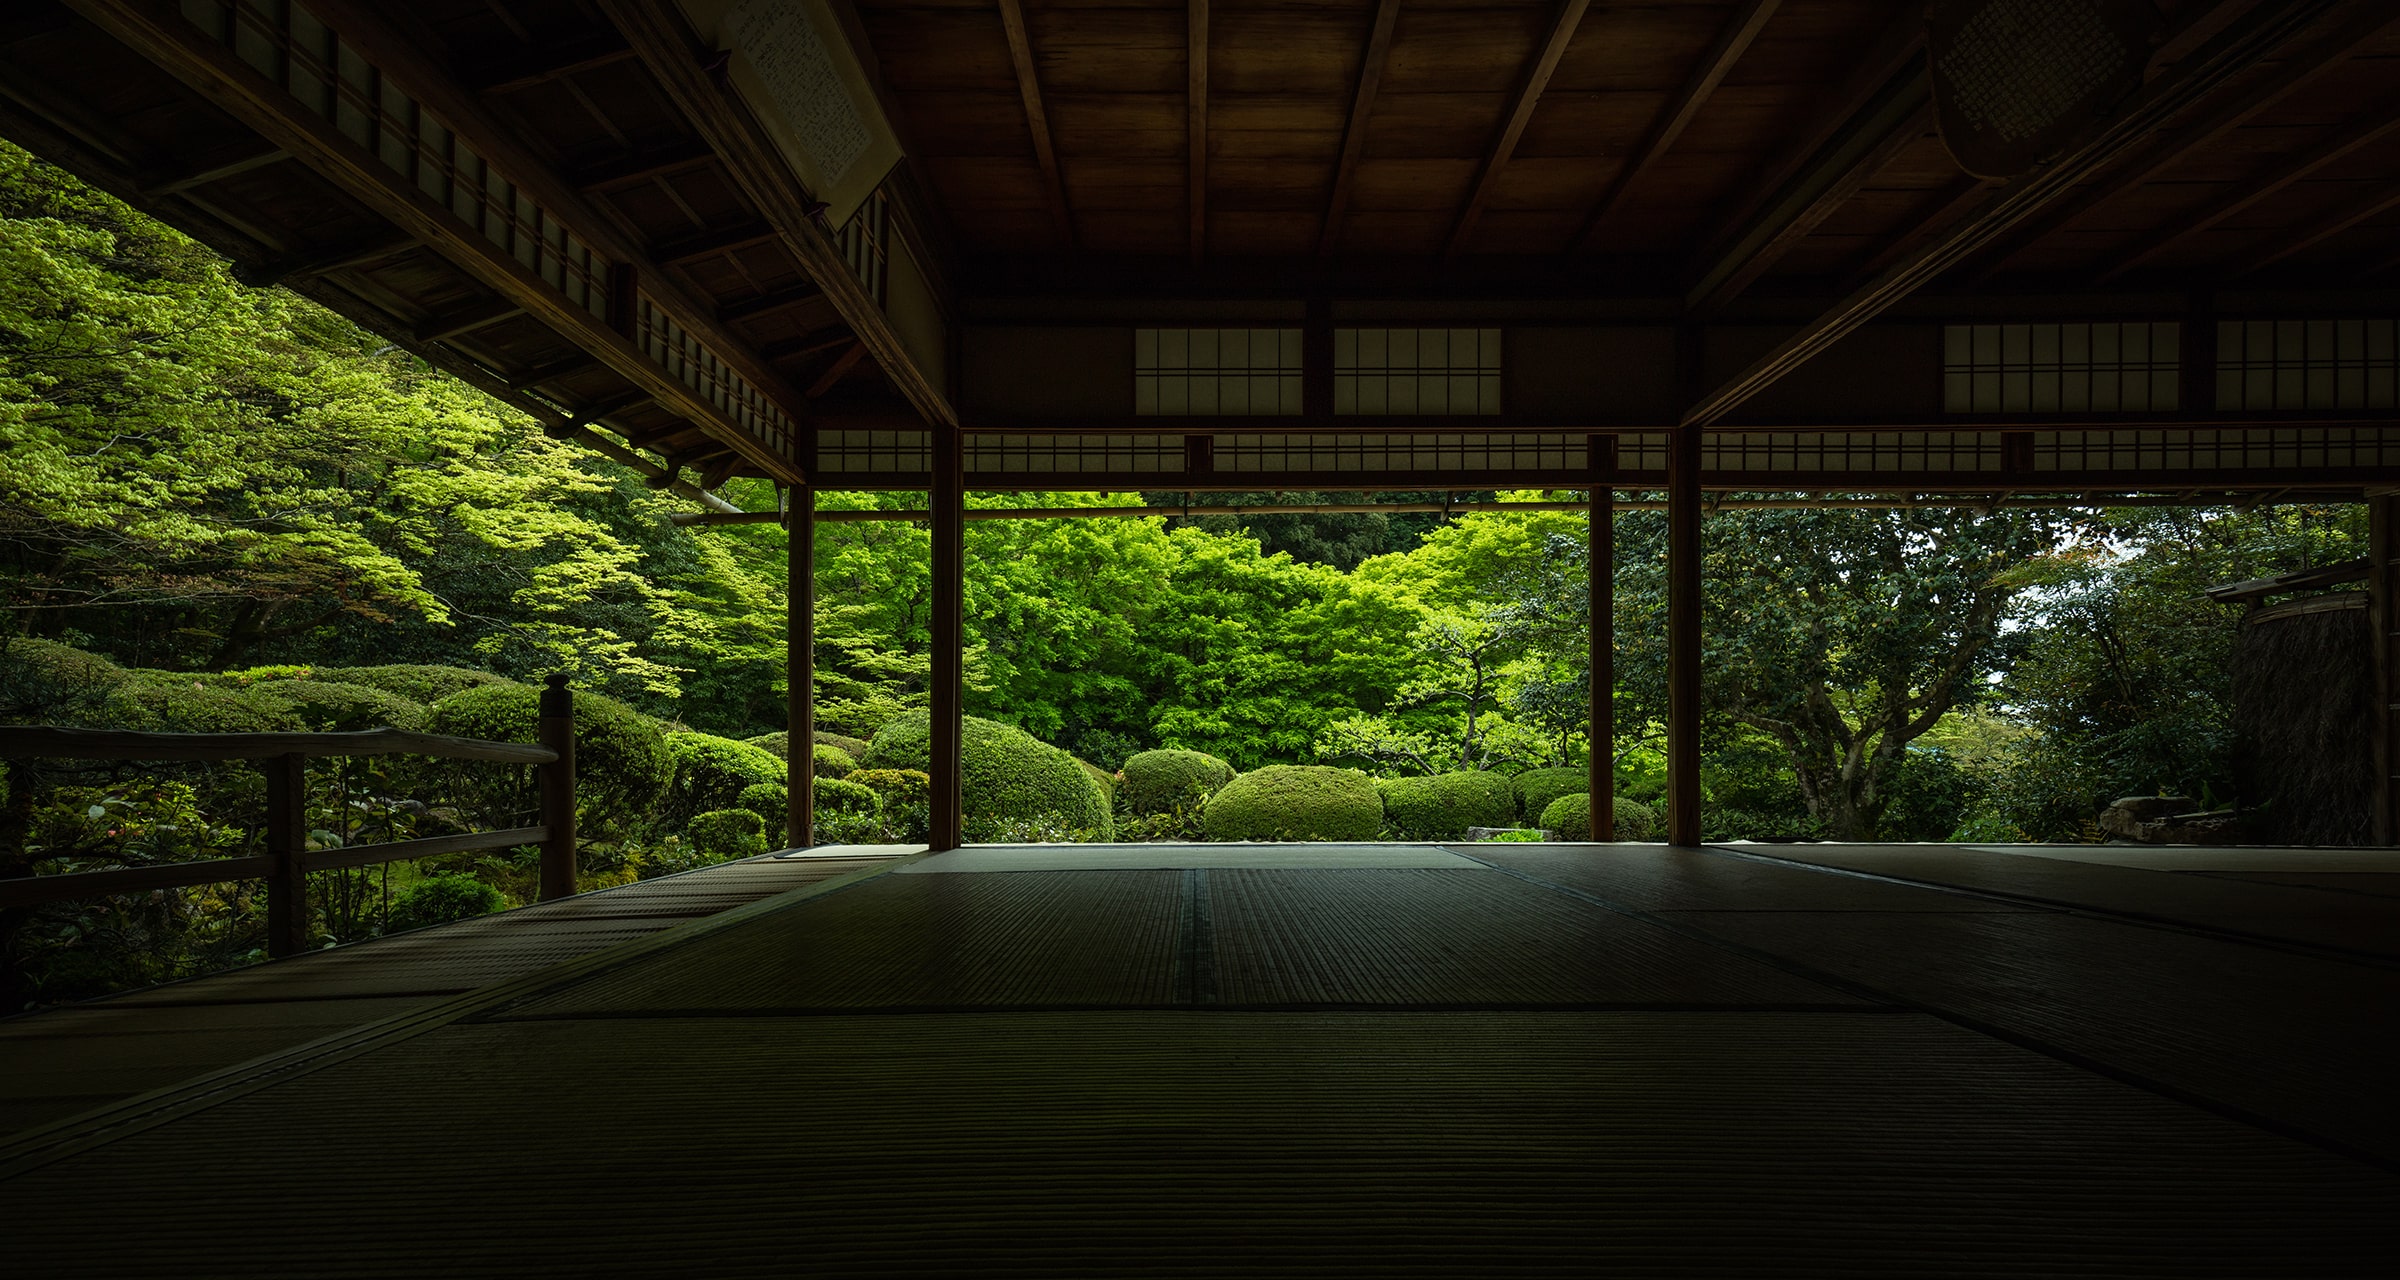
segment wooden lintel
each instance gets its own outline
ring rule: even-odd
[[[1445,251],[1455,256],[1468,241],[1488,203],[1561,58],[1577,32],[1590,0],[1562,0],[1548,35],[1525,70],[1512,106],[1481,164],[1478,177],[1465,207],[1460,211]]]
[[[1041,97],[1036,62],[1030,46],[1021,0],[998,0],[1000,14],[1036,160],[1044,179],[1044,195],[1054,218],[1063,251],[1073,252],[1077,242],[1048,116]]]
[[[1318,251],[1320,256],[1332,253],[1351,195],[1357,166],[1362,156],[1369,120],[1388,58],[1401,0],[1379,0],[1361,66],[1355,95],[1346,120],[1342,147],[1320,233]]]
[[[2090,137],[2029,174],[2009,182],[1964,219],[1792,333],[1735,376],[1697,399],[1681,418],[1684,426],[1712,424],[1925,284],[1952,269],[2043,208],[2120,161],[2162,126],[2260,65],[2337,4],[2339,0],[2291,0],[2250,13],[2185,62],[2143,88],[2128,105]]]
[[[757,222],[739,226],[708,231],[677,240],[653,246],[648,255],[652,261],[665,266],[681,266],[738,250],[776,242],[781,239],[781,231]]]
[[[795,305],[824,297],[824,291],[813,283],[805,283],[721,306],[717,311],[720,323],[732,324],[780,311]],[[773,359],[762,346],[760,353],[763,358]]]
[[[452,312],[432,317],[416,326],[412,335],[418,343],[431,343],[449,340],[523,314],[525,309],[520,303],[505,298],[471,304]]]
[[[1209,78],[1209,0],[1186,0],[1187,8],[1187,202],[1190,259],[1197,264],[1204,256],[1206,247],[1206,186]]]
[[[673,173],[710,159],[713,154],[706,147],[687,142],[630,153],[613,162],[592,166],[568,175],[564,180],[580,192],[597,193],[617,190]]]
[[[468,87],[479,94],[496,95],[516,92],[589,70],[630,60],[635,56],[629,46],[614,41],[598,43],[584,42],[546,51],[545,56],[515,65],[487,67],[480,72],[463,77]]]
[[[1782,0],[1748,0],[1730,16],[1677,95],[1662,108],[1633,154],[1626,159],[1570,244],[1570,251],[1580,252],[1592,249],[1602,224],[1638,178],[1673,145],[1775,13]]]
[[[868,354],[865,343],[853,340],[847,349],[838,356],[804,393],[811,400],[819,399],[829,392],[853,371]]]

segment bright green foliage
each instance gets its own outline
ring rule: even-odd
[[[417,731],[425,722],[426,708],[414,702],[364,685],[309,679],[288,679],[257,685],[243,692],[255,702],[270,699],[289,708],[291,714],[312,731],[342,732],[381,728]]]
[[[845,750],[819,742],[814,748],[812,755],[815,776],[838,778],[845,777],[858,768],[858,761]]]
[[[574,697],[579,824],[589,839],[651,823],[673,777],[674,765],[663,736],[653,724],[617,700],[579,691]],[[528,685],[502,684],[471,688],[447,697],[433,707],[426,722],[429,732],[493,741],[530,742],[537,739],[539,692]],[[525,805],[524,789],[488,765],[464,771],[470,778],[486,779],[485,802]]]
[[[1205,831],[1214,840],[1370,841],[1377,837],[1383,825],[1383,805],[1372,780],[1362,772],[1331,767],[1274,765],[1238,776],[1211,798],[1202,814]]]
[[[851,773],[846,781],[867,787],[878,795],[884,805],[924,804],[930,800],[930,776],[920,769],[864,769]]]
[[[789,789],[785,783],[759,783],[744,788],[739,794],[737,807],[759,814],[768,831],[782,832],[787,822]]]
[[[509,682],[505,678],[486,671],[451,666],[398,664],[394,665],[315,669],[316,678],[377,689],[414,703],[428,706],[465,689]]]
[[[1087,776],[1099,786],[1104,797],[1113,803],[1118,785],[1118,780],[1116,775],[1078,757],[1075,761],[1078,766],[1083,769]]]
[[[262,689],[235,691],[190,684],[160,672],[153,678],[134,678],[123,689],[128,706],[124,714],[125,727],[164,732],[201,733],[296,732],[306,727],[288,704]]]
[[[1520,813],[1531,819],[1538,819],[1556,798],[1572,793],[1588,792],[1590,785],[1589,770],[1582,768],[1555,767],[1527,771],[1516,776],[1513,781]]]
[[[447,873],[424,878],[406,887],[393,899],[386,932],[398,932],[440,925],[493,913],[508,906],[502,892],[466,873]]]
[[[766,824],[758,814],[747,809],[737,808],[703,812],[692,817],[686,826],[686,837],[697,852],[714,861],[759,856],[767,851]]]
[[[1625,797],[1615,797],[1612,809],[1615,820],[1615,839],[1622,841],[1647,841],[1657,837],[1659,824],[1656,811],[1649,806]],[[1588,803],[1585,812],[1588,818]]]
[[[815,741],[819,747],[830,747],[840,751],[855,762],[864,759],[870,747],[869,740],[843,735],[821,732],[815,735]]]
[[[816,809],[821,814],[875,815],[883,805],[880,795],[870,786],[840,778],[818,777],[814,783]]]
[[[878,822],[872,840],[884,842],[921,843],[928,839],[930,819],[930,778],[924,771],[911,769],[891,770],[866,769],[855,772],[846,780],[870,788],[879,798]],[[838,838],[844,842],[855,842],[867,839],[845,824]],[[837,838],[830,831],[827,838]]]
[[[1507,827],[1516,821],[1517,804],[1509,778],[1492,772],[1471,771],[1384,780],[1380,787],[1387,825],[1406,840],[1446,840],[1463,838],[1468,827]]]
[[[743,740],[747,744],[769,752],[778,758],[789,760],[789,734],[785,730],[752,736]]]
[[[1586,790],[1560,795],[1542,811],[1538,821],[1539,827],[1555,834],[1558,839],[1570,841],[1587,841],[1593,838],[1590,827],[1590,796]],[[1646,805],[1620,796],[1615,798],[1612,809],[1615,819],[1614,838],[1619,841],[1647,841],[1657,835],[1656,813]]]
[[[1177,749],[1162,749],[1139,753],[1126,760],[1117,798],[1127,812],[1136,816],[1167,814],[1182,810],[1198,811],[1205,801],[1233,779],[1236,771],[1226,761],[1202,752]]]
[[[1107,794],[1073,757],[1016,728],[971,716],[964,718],[961,749],[965,837],[971,840],[991,839],[1002,822],[1054,819],[1065,829],[1087,833],[1091,839],[1111,839],[1114,829]],[[929,717],[912,712],[885,725],[872,742],[867,762],[873,769],[926,769],[931,753]]]
[[[745,788],[762,783],[779,783],[787,780],[787,764],[764,750],[738,741],[692,732],[677,732],[666,735],[666,744],[673,763],[672,781],[660,815],[669,826],[681,825],[694,814],[736,807]]]

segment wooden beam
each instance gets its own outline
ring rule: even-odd
[[[1209,76],[1209,19],[1208,0],[1187,0],[1187,93],[1189,257],[1195,264],[1204,258],[1206,242],[1206,182]]]
[[[735,226],[710,230],[651,246],[649,258],[661,266],[683,266],[738,250],[778,242],[782,232],[771,226],[754,222]]]
[[[142,179],[139,193],[147,199],[176,194],[281,162],[291,157],[280,147],[267,147],[231,161],[220,162],[196,169],[188,169],[172,174],[159,174]]]
[[[819,399],[829,392],[853,371],[866,356],[867,350],[864,343],[852,339],[848,348],[815,380],[805,393],[810,400]]]
[[[1706,314],[1737,297],[1858,192],[1879,171],[1934,126],[1930,88],[1921,68],[1913,63],[1887,83],[1886,89],[1817,157],[1817,162],[1789,183],[1752,223],[1736,236],[1728,249],[1701,271],[1685,297],[1686,312]]]
[[[510,66],[491,66],[463,78],[471,91],[486,95],[503,95],[538,86],[585,71],[628,61],[634,57],[633,49],[619,42],[583,42],[547,50],[543,56]]]
[[[1677,95],[1665,103],[1633,153],[1620,168],[1569,245],[1571,253],[1591,250],[1603,223],[1638,178],[1673,145],[1777,10],[1782,0],[1748,0],[1730,16]]]
[[[351,243],[269,259],[255,266],[235,265],[234,274],[245,284],[263,288],[294,279],[301,279],[377,263],[421,246],[419,238],[403,231],[370,237]]]
[[[1562,0],[1549,32],[1523,76],[1513,104],[1482,163],[1474,189],[1456,221],[1445,252],[1454,257],[1465,246],[1490,199],[1561,58],[1574,37],[1590,0]]]
[[[735,184],[782,234],[785,245],[868,349],[889,380],[929,423],[956,424],[957,416],[940,387],[920,368],[877,302],[850,271],[839,250],[809,212],[807,200],[784,158],[747,110],[714,81],[707,64],[715,51],[703,51],[673,0],[593,0],[597,10],[626,37],[665,94],[724,163]]]
[[[761,349],[762,354],[771,359],[779,361],[801,358],[839,349],[858,340],[844,329],[827,336],[811,334],[766,344]]]
[[[1036,160],[1044,179],[1044,195],[1050,207],[1064,251],[1072,252],[1077,242],[1051,129],[1041,96],[1035,60],[1025,22],[1021,0],[997,0]]]
[[[603,368],[602,363],[580,351],[574,355],[525,369],[510,376],[509,384],[513,390],[523,391],[537,388],[546,383],[577,374]]]
[[[471,304],[455,311],[433,317],[416,327],[412,335],[420,344],[445,341],[524,314],[524,306],[505,297]]]
[[[1667,839],[1672,846],[1691,848],[1701,844],[1700,730],[1702,721],[1703,609],[1703,562],[1702,429],[1694,423],[1675,428],[1669,439],[1666,500],[1667,548]],[[1686,326],[1678,332],[1676,363],[1678,384],[1687,389],[1700,386],[1700,336],[1696,327]]]
[[[2371,3],[2357,8],[2331,26],[2294,31],[2291,38],[2310,37],[2309,43],[2277,59],[2275,70],[2220,102],[2192,104],[2207,110],[2190,120],[2161,132],[2147,145],[2125,157],[2113,174],[2054,204],[2037,219],[2030,219],[1984,253],[1973,275],[1977,282],[1992,277],[2012,258],[2101,205],[2147,183],[2188,158],[2213,147],[2261,113],[2340,66],[2363,43],[2400,21],[2400,7]],[[2257,22],[2254,13],[2226,28],[2231,31]],[[2321,15],[2334,6],[2311,4],[2308,11]],[[2168,77],[2182,73],[2179,66]]]
[[[684,141],[678,141],[669,145],[632,152],[613,162],[593,166],[566,176],[565,181],[581,193],[599,193],[618,190],[652,180],[713,158],[714,153],[704,146]]]
[[[1881,272],[1936,233],[1956,222],[2000,185],[1999,181],[1962,175],[1921,206],[1908,228],[1888,240],[1849,275],[1848,289]]]
[[[2314,247],[2400,205],[2400,182],[2389,182],[2371,188],[2363,195],[2334,209],[2302,227],[2281,233],[2228,269],[2222,278],[2230,280],[2248,275]],[[2378,266],[2368,269],[2369,276],[2384,268]]]
[[[1357,165],[1362,157],[1370,116],[1389,57],[1390,47],[1401,0],[1378,0],[1359,76],[1356,92],[1347,119],[1333,186],[1321,228],[1318,250],[1320,256],[1332,253],[1352,192]]]
[[[2209,206],[2150,234],[2142,246],[2124,255],[2097,277],[2095,283],[2106,283],[2150,262],[2184,240],[2216,226],[2332,162],[2382,138],[2400,127],[2400,98],[2386,98],[2380,105],[2350,122],[2310,148],[2267,171],[2234,183],[2231,191]]]
[[[2119,160],[2164,123],[2192,107],[2257,65],[2335,6],[2337,0],[2292,0],[2257,10],[2174,69],[2142,89],[2128,105],[2087,140],[2031,173],[2008,183],[1961,223],[1904,258],[1788,337],[1733,378],[1693,404],[1684,416],[1685,425],[1714,423],[1875,316],[1999,238],[2011,228]]]
[[[717,310],[720,323],[731,324],[749,320],[823,297],[825,292],[811,281],[763,294],[757,297],[723,305]],[[760,354],[766,355],[763,346]]]

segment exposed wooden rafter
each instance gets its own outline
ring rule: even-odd
[[[2225,273],[2226,280],[2248,275],[2321,244],[2395,208],[2400,208],[2400,182],[2387,182],[2371,188],[2363,194],[2299,228],[2278,234],[2264,245],[2230,267]]]
[[[726,304],[717,309],[720,323],[736,323],[781,311],[802,303],[822,298],[825,292],[812,282],[785,288],[740,301]]]
[[[868,353],[864,344],[852,339],[848,347],[832,362],[807,390],[806,394],[812,400],[822,398],[855,370]]]
[[[1465,246],[1490,199],[1561,58],[1572,41],[1590,0],[1562,0],[1549,32],[1522,77],[1515,99],[1479,170],[1478,177],[1467,202],[1457,218],[1445,251],[1454,256]]]
[[[1209,0],[1187,0],[1187,111],[1189,254],[1194,263],[1204,258],[1206,246],[1206,187],[1209,75]]]
[[[784,244],[867,348],[892,384],[930,423],[955,424],[957,414],[938,385],[920,368],[877,302],[848,267],[836,245],[812,215],[787,162],[750,115],[710,75],[703,52],[676,5],[655,0],[593,0],[598,11],[628,39],[665,94],[724,163],[735,184],[781,233]]]
[[[704,231],[681,239],[651,246],[649,257],[661,266],[683,266],[739,250],[777,242],[781,237],[780,230],[762,223],[746,223],[741,225]]]
[[[2213,204],[2150,235],[2143,244],[2124,253],[2096,279],[2106,283],[2149,263],[2184,240],[2216,226],[2335,161],[2400,129],[2400,98],[2392,98],[2311,147],[2270,170],[2235,183],[2231,191]]]
[[[2255,67],[2321,18],[2339,0],[2288,0],[2245,16],[2173,69],[2145,86],[2125,108],[2092,136],[2035,171],[2002,187],[1968,216],[1800,328],[1732,378],[1696,400],[1681,417],[1687,428],[1712,424],[1905,297],[1990,244],[2036,212],[2119,161],[2158,128]]]
[[[1020,0],[997,0],[1036,160],[1043,176],[1045,198],[1049,205],[1064,250],[1072,251],[1076,244],[1074,227],[1047,113],[1042,100],[1035,61]]]
[[[505,298],[468,305],[452,312],[430,318],[416,328],[413,335],[418,342],[431,343],[446,341],[523,314],[524,307]]]
[[[1956,222],[1999,185],[1998,181],[1962,175],[1921,205],[1907,227],[1876,248],[1850,273],[1850,287],[1877,274],[1923,243],[1931,236]]]
[[[589,70],[631,60],[634,55],[631,49],[619,41],[585,42],[546,50],[543,56],[512,65],[486,67],[466,78],[468,87],[479,94],[496,95],[516,92]]]
[[[579,191],[592,193],[618,190],[656,179],[710,159],[714,153],[705,147],[684,141],[662,147],[633,152],[616,161],[568,174],[566,181]]]
[[[1331,254],[1348,207],[1358,163],[1362,157],[1369,120],[1386,65],[1401,0],[1379,0],[1361,66],[1356,92],[1345,125],[1343,141],[1319,238],[1318,254]]]
[[[1636,180],[1675,143],[1777,10],[1782,0],[1748,0],[1731,15],[1680,91],[1663,107],[1633,153],[1619,169],[1570,244],[1571,253],[1592,250],[1602,225]]]
[[[179,193],[213,183],[289,159],[289,155],[279,147],[265,147],[237,159],[169,174],[163,173],[145,179],[141,185],[141,195],[152,198]]]

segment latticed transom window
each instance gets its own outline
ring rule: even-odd
[[[1497,328],[1431,329],[1373,329],[1336,329],[1334,337],[1334,412],[1338,414],[1385,415],[1495,415],[1501,412],[1501,330]]]
[[[1148,328],[1136,330],[1136,414],[1170,416],[1298,416],[1302,411],[1302,342],[1299,328]]]
[[[2175,322],[2100,322],[2092,323],[1949,325],[1945,331],[1945,409],[1954,413],[2153,412],[2180,408],[2180,325]]]
[[[2400,369],[2400,351],[2396,351],[2393,319],[2262,320],[2220,320],[2218,330],[2217,408],[2229,410],[2319,409],[2389,409],[2395,407],[2396,369]]]

